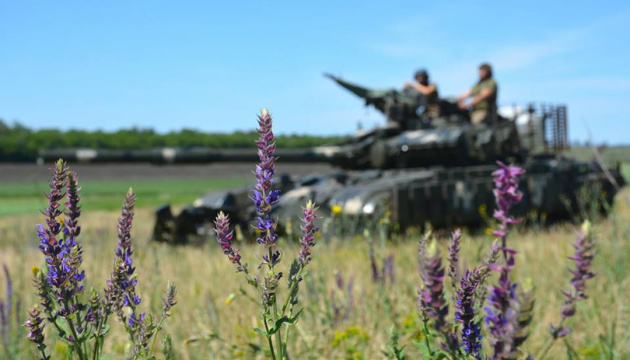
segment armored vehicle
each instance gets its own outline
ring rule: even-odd
[[[611,204],[617,191],[625,184],[618,167],[611,169],[598,162],[585,163],[563,157],[562,152],[568,149],[567,128],[567,109],[564,105],[514,106],[501,109],[484,124],[472,125],[466,112],[459,110],[456,103],[447,99],[440,100],[440,117],[427,116],[423,95],[410,89],[401,91],[395,89],[375,90],[351,83],[334,76],[325,75],[386,116],[385,126],[358,133],[342,143],[306,149],[277,149],[278,161],[293,162],[323,162],[335,165],[342,170],[329,174],[316,174],[299,178],[284,174],[276,184],[283,194],[281,201],[273,210],[286,232],[299,223],[300,206],[312,198],[320,207],[320,213],[333,213],[358,226],[370,226],[384,219],[399,229],[430,224],[435,227],[472,226],[482,224],[493,205],[493,185],[491,173],[496,169],[496,160],[515,163],[527,170],[520,183],[525,198],[515,211],[521,215],[530,214],[546,221],[558,218],[566,218],[581,208],[580,189],[596,189],[604,204]],[[154,240],[181,244],[206,236],[218,211],[229,213],[233,223],[247,235],[255,215],[248,186],[204,195],[175,216],[168,204],[157,209]],[[61,157],[69,161],[96,162],[131,161],[161,163],[258,162],[255,149],[194,149],[159,149],[140,151],[112,151],[89,149],[49,150],[40,153],[43,162]]]

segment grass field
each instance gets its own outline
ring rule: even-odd
[[[420,359],[419,351],[414,343],[420,341],[416,291],[420,283],[416,247],[419,234],[410,234],[383,244],[367,233],[357,237],[320,242],[314,250],[314,262],[299,298],[306,309],[290,347],[294,359],[384,359],[381,351],[388,341],[389,328],[395,323],[399,329],[410,359]],[[178,303],[166,328],[173,336],[177,359],[263,359],[264,338],[253,332],[251,327],[260,325],[255,297],[213,242],[201,247],[172,248],[148,243],[153,218],[149,209],[140,209],[137,214],[134,231],[139,289],[146,305],[154,312],[160,312],[162,290],[170,279],[178,286]],[[627,300],[630,296],[630,252],[627,247],[630,231],[630,192],[623,191],[611,218],[596,225],[598,255],[595,263],[596,279],[590,283],[590,299],[579,304],[577,317],[570,323],[573,332],[570,342],[583,359],[630,359],[630,313]],[[534,288],[536,298],[535,317],[526,349],[535,354],[547,337],[548,323],[557,321],[562,300],[561,290],[567,287],[570,276],[566,269],[575,233],[575,225],[563,224],[540,232],[531,231],[515,233],[511,240],[512,246],[519,251],[515,276],[520,283]],[[15,292],[14,304],[19,298],[23,308],[36,302],[31,283],[31,265],[41,265],[43,258],[37,247],[34,224],[42,222],[41,214],[0,217],[0,237],[2,241],[0,264],[7,264],[13,277]],[[82,220],[85,269],[89,286],[102,289],[109,274],[116,243],[116,219],[118,215],[116,211],[90,210],[87,206]],[[34,359],[33,347],[25,340],[23,328],[10,325],[10,348],[0,352],[0,359]],[[372,281],[369,254],[369,241],[374,242],[378,263],[389,254],[395,257],[395,281]],[[492,241],[490,237],[465,235],[462,248],[463,262],[474,265],[485,255]],[[111,338],[107,349],[113,352],[113,359],[124,358],[126,338],[121,325],[113,320]],[[243,256],[255,270],[261,251],[258,246],[240,244]],[[280,246],[285,255],[284,268],[297,252],[296,244],[283,238]],[[104,186],[99,189],[112,204],[122,201],[113,187]],[[551,359],[566,359],[564,344],[560,343],[553,349]],[[49,339],[54,358],[64,351],[63,343]],[[601,341],[613,344],[614,356],[604,350]],[[86,184],[85,193],[99,190],[98,182],[92,187]],[[337,285],[338,276],[345,282],[341,289]],[[186,196],[188,190],[181,190],[176,196]],[[149,186],[144,190],[148,194],[156,188]],[[21,314],[12,324],[25,320]],[[0,298],[7,296],[2,288]],[[31,195],[43,189],[33,189]]]
[[[162,292],[169,280],[178,286],[178,303],[165,329],[172,335],[176,359],[265,359],[265,339],[251,329],[260,325],[257,295],[247,287],[213,240],[201,247],[167,247],[148,242],[153,224],[152,206],[167,202],[179,205],[189,202],[205,191],[247,184],[248,178],[200,180],[195,179],[88,181],[82,182],[84,211],[81,221],[87,288],[103,289],[110,272],[116,244],[116,221],[123,196],[129,185],[133,185],[139,197],[134,231],[135,263],[139,277],[138,288],[147,310],[156,313],[160,312]],[[420,359],[419,311],[417,305],[417,291],[421,283],[417,255],[417,241],[422,234],[412,232],[383,243],[377,235],[366,233],[341,239],[324,237],[315,248],[312,266],[300,294],[300,302],[305,308],[304,315],[297,324],[289,349],[293,359],[385,359],[381,351],[389,342],[389,329],[393,324],[398,328],[409,359]],[[579,304],[577,316],[569,323],[572,333],[568,344],[577,351],[581,359],[630,359],[630,311],[627,300],[630,296],[630,188],[619,193],[612,215],[595,225],[598,253],[594,266],[597,277],[590,284],[589,299]],[[20,303],[20,309],[4,328],[9,346],[0,348],[0,360],[23,360],[35,358],[34,347],[25,338],[25,329],[17,325],[25,321],[24,309],[36,302],[31,277],[31,266],[42,266],[43,256],[37,248],[36,224],[43,222],[43,216],[37,212],[44,207],[47,184],[40,182],[26,183],[0,183],[0,264],[6,264],[12,276],[14,291],[13,304]],[[514,277],[522,286],[533,287],[536,299],[535,316],[525,350],[535,355],[548,337],[548,324],[558,320],[563,299],[561,291],[569,286],[569,260],[577,224],[563,223],[544,230],[522,229],[512,234],[511,245],[519,252]],[[487,254],[493,240],[490,236],[465,234],[462,246],[462,263],[474,266]],[[123,359],[127,340],[122,325],[114,320],[107,348],[113,355],[110,359]],[[369,253],[373,246],[379,269],[386,257],[393,255],[395,282],[390,279],[374,281]],[[288,265],[299,250],[295,240],[282,238],[279,245],[284,254],[283,271],[288,272]],[[243,258],[255,269],[262,254],[260,247],[239,242]],[[54,359],[61,359],[66,345],[48,334],[48,343]],[[558,342],[547,359],[566,359],[566,345]],[[447,232],[437,234],[442,252],[445,257]],[[4,276],[0,274],[0,300],[6,299]],[[630,167],[626,163],[622,169],[626,178],[630,177]],[[281,285],[280,294],[287,290]]]
[[[81,183],[83,196],[82,201],[85,211],[104,210],[114,210],[120,208],[122,201],[121,194],[125,193],[129,187],[133,187],[138,196],[138,208],[154,207],[167,202],[177,206],[192,202],[201,195],[206,192],[245,185],[249,179],[241,178],[208,180],[194,179],[124,180],[94,181],[86,181]],[[45,207],[46,200],[43,196],[49,186],[44,182],[31,182],[29,183],[0,183],[0,216],[28,214],[35,214]]]

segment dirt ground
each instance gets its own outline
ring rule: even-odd
[[[77,172],[83,181],[102,180],[140,180],[163,179],[198,179],[202,178],[215,179],[229,179],[250,176],[254,165],[246,163],[219,163],[203,165],[167,165],[137,164],[124,164],[70,164],[72,169]],[[48,181],[50,165],[22,164],[12,164],[0,163],[0,182],[7,183]],[[312,173],[331,172],[334,168],[325,164],[280,163],[277,167],[277,174],[288,173],[292,175],[304,175]]]

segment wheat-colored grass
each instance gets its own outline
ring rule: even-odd
[[[300,288],[300,302],[306,309],[293,334],[290,350],[293,359],[383,359],[381,350],[388,341],[390,325],[397,324],[410,359],[420,359],[417,348],[413,343],[418,340],[416,294],[420,281],[418,270],[416,235],[411,235],[382,246],[375,241],[378,261],[391,253],[395,256],[396,284],[372,282],[368,243],[364,236],[342,240],[321,241],[314,250],[314,258],[308,277]],[[178,289],[178,302],[165,330],[172,334],[177,359],[265,359],[265,355],[256,349],[265,347],[265,340],[251,330],[259,324],[258,299],[212,241],[202,247],[169,247],[148,243],[153,220],[149,210],[139,210],[136,217],[134,231],[139,290],[143,298],[143,306],[156,313],[160,311],[162,293],[168,281],[174,282]],[[607,341],[614,337],[615,359],[630,359],[630,319],[626,301],[630,296],[628,241],[630,230],[630,191],[625,191],[620,196],[612,218],[596,224],[598,255],[594,266],[598,276],[589,284],[590,299],[580,304],[578,314],[570,323],[573,331],[569,342],[584,359],[605,359],[599,337]],[[533,286],[536,298],[535,316],[526,350],[535,354],[548,337],[548,324],[557,321],[562,300],[561,289],[568,287],[567,256],[571,254],[575,231],[575,225],[562,224],[540,232],[526,231],[511,234],[510,244],[519,251],[514,275],[521,286]],[[41,216],[0,218],[0,264],[7,264],[11,271],[17,296],[25,306],[36,303],[31,283],[31,265],[41,266],[43,258],[38,249],[34,225],[42,220]],[[84,248],[84,264],[88,285],[100,290],[108,277],[116,244],[116,212],[93,212],[83,214],[81,242]],[[473,267],[486,253],[492,241],[489,237],[464,235],[461,262]],[[114,321],[107,349],[115,353],[112,359],[124,358],[126,337],[121,325]],[[0,358],[33,359],[32,346],[13,330],[12,345],[14,355],[0,354]],[[336,287],[337,272],[348,282],[353,277],[354,310],[346,316],[348,293]],[[257,267],[259,250],[256,246],[241,244],[241,253],[253,269]],[[286,268],[297,252],[297,246],[283,241],[285,275]],[[565,344],[557,343],[549,358],[558,359],[566,358]],[[54,339],[47,338],[53,356],[64,347]],[[341,313],[336,319],[330,301],[332,292]],[[226,302],[231,293],[235,299]],[[442,254],[447,245],[442,241]],[[3,286],[0,295],[5,297]]]

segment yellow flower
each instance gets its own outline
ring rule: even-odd
[[[39,274],[40,270],[37,266],[33,265],[31,268],[33,275],[36,276]]]
[[[231,293],[225,301],[225,304],[229,306],[232,303],[236,296],[234,293]]]
[[[485,234],[489,236],[493,234],[493,230],[489,228],[486,228],[485,230]]]
[[[331,209],[332,213],[338,215],[342,213],[342,207],[338,205],[333,205]]]

